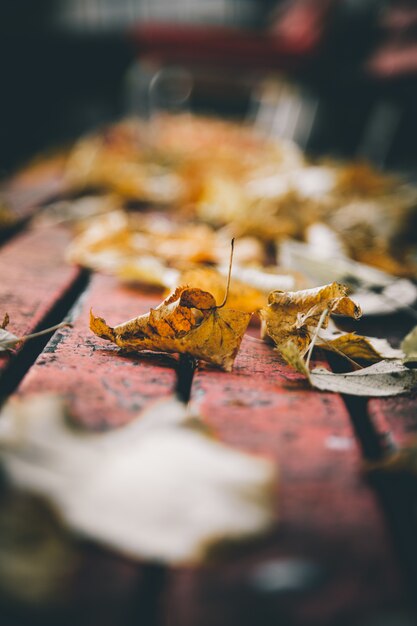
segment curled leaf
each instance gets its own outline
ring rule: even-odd
[[[417,372],[406,367],[398,360],[384,360],[370,366],[357,371],[340,374],[333,373],[323,368],[317,368],[310,372],[310,383],[315,387],[322,390],[359,396],[376,397],[397,396],[415,390],[417,386]]]
[[[345,314],[356,319],[361,315],[360,308],[347,296],[348,290],[346,286],[336,283],[317,288],[292,292],[274,291],[270,293],[268,306],[261,309],[260,314],[263,324],[263,333],[272,339],[278,351],[286,358],[287,351],[282,348],[290,342],[297,347],[301,357],[305,355],[308,349],[315,330],[320,322],[322,327],[326,328],[331,313]]]
[[[349,357],[350,359],[367,361],[371,363],[375,363],[384,359],[401,359],[404,355],[403,351],[392,347],[387,340],[380,338],[357,335],[356,333],[344,333],[334,330],[329,327],[319,333],[317,345],[323,348]]]
[[[212,294],[197,288],[178,287],[176,291],[148,314],[143,315],[113,327],[108,326],[104,319],[90,315],[90,328],[98,336],[111,341],[122,348],[134,351],[150,350],[154,351],[187,354],[230,371],[251,316],[249,313],[218,306]]]

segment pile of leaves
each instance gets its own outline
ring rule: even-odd
[[[340,238],[341,244],[349,257],[399,276],[415,276],[416,270],[412,255],[416,245],[415,224],[417,216],[417,189],[399,178],[382,174],[364,163],[309,162],[294,144],[263,138],[248,127],[228,122],[185,115],[174,116],[164,115],[147,124],[136,120],[128,120],[80,140],[70,152],[65,172],[68,188],[78,193],[100,189],[117,195],[123,201],[146,202],[217,228],[227,227],[229,236],[254,236],[267,248],[272,245],[279,249],[281,242],[289,238],[306,240],[308,228],[316,222],[325,223]]]
[[[410,227],[417,214],[417,190],[398,179],[381,175],[365,164],[309,163],[293,145],[264,139],[250,129],[217,120],[164,116],[147,125],[132,119],[82,139],[61,162],[66,188],[76,196],[50,205],[40,218],[41,223],[71,222],[77,233],[67,253],[71,262],[161,292],[162,304],[130,320],[111,320],[111,325],[91,311],[89,324],[93,334],[127,352],[170,352],[231,372],[249,324],[260,326],[260,340],[272,345],[277,358],[297,371],[305,382],[318,389],[367,397],[398,395],[417,389],[417,329],[413,330],[396,350],[383,339],[339,331],[336,322],[339,316],[356,321],[364,313],[390,312],[416,299],[417,290],[407,278],[417,275],[412,255],[416,242]],[[203,562],[220,542],[253,537],[270,529],[276,522],[277,471],[273,463],[226,447],[209,432],[197,412],[174,398],[152,407],[130,424],[108,433],[89,433],[73,428],[60,398],[44,396],[8,402],[1,417],[0,454],[2,466],[12,484],[45,497],[61,517],[43,508],[39,523],[53,524],[52,540],[44,544],[22,580],[12,532],[0,544],[16,575],[0,581],[10,597],[39,605],[62,592],[56,581],[70,576],[77,556],[63,523],[71,530],[135,558],[178,564]],[[7,313],[0,327],[0,353],[10,352],[23,343],[55,328],[20,337],[10,331]],[[311,366],[314,349],[331,351],[346,361],[345,374]],[[415,448],[397,459],[395,468],[415,467]],[[228,242],[235,234],[237,263],[232,271],[232,254],[228,265]],[[10,529],[10,522],[0,517],[0,526]],[[22,593],[26,581],[33,594]]]
[[[158,289],[166,296],[159,307],[136,319],[110,326],[103,319],[92,314],[91,329],[100,337],[111,341],[124,350],[136,351],[151,350],[183,353],[230,371],[248,323],[261,323],[261,338],[274,344],[279,356],[316,386],[328,385],[330,373],[310,372],[311,355],[316,346],[342,355],[351,370],[348,380],[364,379],[362,365],[367,364],[385,374],[401,364],[404,354],[381,339],[339,332],[331,316],[343,315],[357,320],[363,311],[370,314],[390,312],[416,300],[416,286],[404,276],[416,276],[412,255],[415,244],[410,226],[416,217],[417,189],[396,177],[383,175],[364,163],[309,162],[293,144],[263,138],[250,128],[218,120],[183,115],[177,116],[161,115],[147,124],[131,119],[80,140],[71,151],[66,168],[67,185],[79,194],[98,190],[112,194],[113,204],[108,211],[77,224],[78,233],[68,252],[69,261],[147,288]],[[227,298],[223,303],[227,270],[225,255],[228,239],[237,234],[237,260]],[[405,389],[413,385],[408,370],[404,370]],[[355,302],[347,296],[352,291]]]

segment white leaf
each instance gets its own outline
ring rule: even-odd
[[[63,407],[56,398],[40,398],[7,405],[0,424],[6,425],[0,433],[1,455],[7,472],[14,483],[51,499],[71,528],[80,533],[131,556],[173,563],[195,562],[203,559],[211,546],[221,541],[251,537],[270,528],[274,521],[274,499],[276,487],[276,468],[271,462],[229,448],[199,431],[182,425],[189,424],[191,417],[185,407],[175,399],[156,405],[133,422],[114,431],[94,434],[70,427],[66,421]]]
[[[4,328],[0,328],[0,353],[5,352],[11,349],[16,346],[16,344],[21,340],[17,336],[11,333]]]
[[[330,372],[320,367],[310,372],[310,380],[312,385],[321,390],[360,396],[380,397],[400,395],[414,390],[417,386],[417,371],[406,368],[400,361],[390,360],[383,361],[357,371],[340,374]]]

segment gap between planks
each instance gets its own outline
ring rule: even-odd
[[[272,536],[241,549],[220,566],[198,570],[163,570],[156,576],[149,569],[150,586],[169,612],[171,626],[204,626],[218,614],[216,626],[242,624],[254,608],[266,604],[271,615],[291,619],[293,624],[328,624],[346,613],[358,618],[379,608],[398,609],[404,601],[401,579],[373,493],[360,475],[360,459],[353,440],[348,416],[340,397],[300,387],[300,376],[278,362],[276,355],[269,346],[244,339],[233,373],[224,373],[203,365],[194,373],[191,364],[180,360],[185,370],[186,394],[191,390],[191,402],[197,405],[204,418],[227,444],[273,458],[281,467],[281,489],[277,503],[280,522]],[[85,426],[98,429],[125,424],[152,400],[174,392],[178,360],[168,355],[123,355],[111,344],[93,336],[88,329],[88,314],[90,305],[112,325],[149,310],[159,300],[118,285],[115,279],[94,274],[86,299],[73,328],[59,331],[59,338],[51,340],[21,384],[19,394],[53,390],[64,394],[76,419]],[[298,590],[290,601],[278,593],[272,601],[257,593],[249,581],[268,563],[282,564],[286,560],[318,572],[313,585]],[[200,605],[213,607],[204,615],[198,610]],[[235,605],[236,594],[241,594],[245,602]],[[163,621],[167,617],[158,615],[153,622]]]
[[[222,439],[243,448],[280,458],[284,468],[283,483],[286,506],[290,516],[276,536],[260,550],[244,552],[238,561],[246,572],[253,570],[253,560],[271,559],[274,553],[279,556],[309,553],[316,559],[321,536],[323,555],[330,561],[335,558],[332,549],[350,559],[342,538],[352,524],[356,533],[365,533],[358,515],[342,520],[347,502],[343,491],[346,487],[351,494],[359,493],[357,502],[366,512],[366,528],[374,537],[371,543],[375,547],[375,537],[379,538],[383,554],[374,554],[381,569],[392,564],[392,557],[385,554],[384,533],[370,494],[365,485],[359,486],[357,453],[348,452],[348,465],[338,466],[340,456],[333,451],[326,470],[328,478],[321,483],[323,437],[333,433],[326,420],[332,405],[336,416],[339,441],[349,439],[347,414],[343,413],[340,397],[306,390],[301,392],[294,387],[297,377],[277,363],[276,357],[268,347],[244,341],[234,372],[230,374],[220,373],[203,367],[195,376],[190,363],[180,362],[185,369],[185,396],[191,391],[193,402],[197,402],[208,420],[217,428]],[[88,327],[88,309],[86,301],[73,330],[62,329],[54,336],[29,370],[19,388],[19,393],[46,391],[65,392],[81,422],[90,427],[100,428],[122,424],[130,419],[151,400],[170,393],[175,389],[175,369],[178,363],[173,357],[162,355],[131,357],[120,355],[115,348],[91,336]],[[58,307],[56,315],[63,315],[84,287],[79,271],[66,266],[62,260],[62,248],[69,237],[65,230],[58,228],[47,231],[29,231],[17,237],[1,250],[0,257],[9,269],[14,265],[30,275],[19,278],[19,272],[5,272],[11,294],[17,291],[24,315],[15,321],[26,333],[41,324],[54,307]],[[97,313],[107,318],[110,323],[118,322],[148,310],[157,300],[119,286],[110,277],[94,276],[87,297]],[[381,599],[374,583],[367,599],[364,592],[358,595],[357,586],[345,597],[333,593],[333,606],[326,606],[330,616],[353,602],[358,610],[372,607]],[[205,574],[173,572],[166,588],[166,599],[178,609],[178,593],[190,584],[200,595]],[[344,530],[338,535],[325,518],[319,517],[314,502],[331,477],[333,486],[326,496],[332,508],[327,514],[334,514]],[[386,591],[384,602],[395,604],[400,592],[395,566],[381,587]],[[353,566],[362,563],[357,553],[350,563],[351,570],[333,572],[338,580],[355,575]],[[301,473],[294,460],[304,458],[310,463],[310,473]],[[208,573],[209,591],[216,596],[220,590]],[[313,519],[303,522],[308,501],[313,507]],[[28,301],[36,299],[35,313],[27,311]],[[285,608],[299,624],[300,618],[291,606]],[[302,419],[301,398],[310,415]],[[315,607],[310,598],[310,616],[317,616]],[[361,537],[358,545],[365,551],[369,548]],[[39,291],[39,271],[43,275],[43,286]],[[284,414],[290,417],[288,426],[281,421]],[[222,582],[218,572],[214,570],[214,581]],[[233,584],[226,586],[232,594],[236,589]],[[253,359],[253,352],[259,353],[257,364]],[[16,371],[24,372],[20,365],[16,365]],[[280,381],[277,390],[274,375]],[[6,292],[2,283],[0,296]],[[29,255],[29,264],[22,254]],[[329,593],[328,580],[324,588]],[[212,601],[218,607],[218,597]]]
[[[85,288],[88,281],[88,273],[65,263],[63,252],[70,241],[70,233],[59,226],[48,229],[33,228],[17,235],[0,249],[0,316],[9,313],[10,317],[9,330],[19,337],[25,335],[62,321],[75,301]],[[0,355],[0,394],[3,399],[12,392],[45,345],[48,338],[43,337],[21,345],[11,353]]]

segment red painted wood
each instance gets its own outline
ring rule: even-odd
[[[89,329],[89,311],[92,306],[95,314],[104,317],[110,325],[114,325],[146,312],[161,301],[158,297],[140,295],[138,291],[121,286],[114,278],[95,275],[81,305],[81,309],[74,322],[74,327],[57,331],[24,380],[20,389],[20,393],[41,392],[58,392],[67,398],[73,417],[91,428],[101,428],[118,425],[129,421],[150,401],[172,393],[175,382],[175,357],[160,354],[122,355],[117,347],[95,336]]]
[[[66,159],[65,154],[59,154],[50,158],[46,158],[23,169],[1,186],[0,191],[0,197],[11,210],[18,221],[31,216],[40,205],[64,193],[68,189],[64,177],[64,170]]]
[[[0,249],[0,318],[7,312],[10,317],[9,331],[18,336],[27,334],[42,326],[42,322],[56,303],[60,301],[72,286],[80,274],[78,269],[67,264],[64,258],[64,252],[70,240],[69,232],[59,227],[30,230],[16,237]],[[0,374],[5,370],[13,355],[0,353]]]
[[[403,445],[409,443],[411,439],[415,439],[417,428],[417,394],[415,393],[403,397],[376,399],[371,399],[368,404],[369,414],[375,426],[380,433],[386,436],[398,445]]]
[[[277,501],[278,525],[272,536],[255,547],[245,549],[219,566],[208,567],[197,572],[183,570],[172,577],[168,603],[168,610],[172,626],[229,626],[259,623],[271,624],[284,623],[295,625],[350,623],[357,619],[369,619],[402,606],[403,598],[401,577],[376,499],[361,475],[359,453],[353,438],[348,416],[340,397],[303,388],[298,376],[280,363],[270,347],[245,339],[233,372],[228,374],[202,369],[197,373],[193,387],[193,399],[208,423],[215,429],[221,439],[236,447],[262,454],[275,459],[279,468],[280,484]],[[261,593],[254,588],[253,577],[271,562],[282,565],[285,559],[314,565],[317,573],[316,586],[287,593]]]
[[[223,440],[234,446],[276,459],[280,474],[280,488],[277,500],[279,523],[271,536],[222,560],[221,566],[206,567],[198,571],[183,570],[171,571],[166,599],[171,626],[241,626],[254,623],[254,616],[265,615],[264,623],[317,624],[323,625],[370,618],[403,606],[402,583],[375,497],[360,475],[360,460],[343,403],[338,396],[314,392],[304,387],[298,376],[278,362],[275,352],[268,346],[246,337],[231,374],[202,366],[195,376],[192,400],[199,405],[202,414]],[[75,317],[74,328],[58,331],[22,382],[19,393],[54,391],[65,395],[75,418],[86,426],[97,428],[119,425],[127,421],[152,400],[171,393],[175,382],[174,357],[162,355],[122,355],[116,347],[92,335],[87,325],[90,306],[112,325],[149,310],[159,299],[122,287],[112,278],[95,275]],[[24,233],[0,251],[0,270],[5,278],[0,284],[0,312],[6,305],[12,319],[11,329],[22,334],[40,323],[55,302],[59,301],[78,275],[78,270],[65,265],[62,254],[70,236],[64,229],[56,228]],[[314,567],[315,585],[288,593],[261,593],[252,582],[266,564],[282,564],[285,558],[299,564],[308,563]]]

